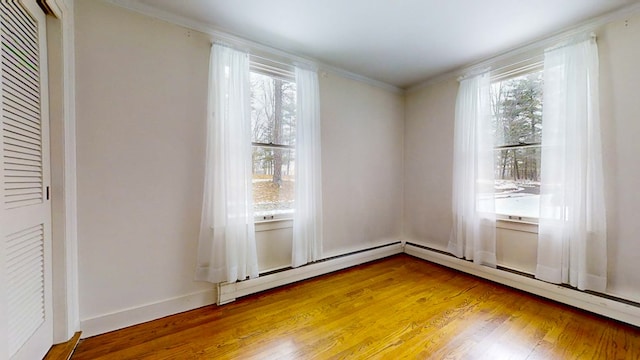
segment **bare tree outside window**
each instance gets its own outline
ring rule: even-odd
[[[492,120],[495,142],[495,191],[496,213],[509,216],[533,218],[537,218],[539,213],[540,166],[541,148],[543,93],[543,71],[537,71],[499,81],[492,82],[491,95]]]
[[[291,213],[294,208],[295,154],[296,86],[294,82],[255,72],[251,72],[251,99],[253,180],[254,211],[257,216],[267,216]]]

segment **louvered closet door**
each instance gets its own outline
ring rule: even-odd
[[[0,220],[1,230],[0,263],[2,267],[1,328],[0,359],[41,359],[52,344],[51,267],[51,236],[50,203],[48,199],[49,173],[49,148],[46,56],[45,16],[33,0],[0,0],[1,8],[1,100],[1,138],[0,156],[2,160],[0,168]]]

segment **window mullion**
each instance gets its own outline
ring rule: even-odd
[[[252,146],[256,146],[268,148],[272,148],[289,149],[295,149],[295,146],[293,145],[275,144],[271,142],[269,143],[252,142]]]
[[[497,146],[493,148],[496,150],[512,149],[517,148],[525,148],[540,147],[542,143],[538,142],[534,142],[536,143],[526,143],[516,144]]]

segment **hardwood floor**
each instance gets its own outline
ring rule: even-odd
[[[222,307],[210,306],[110,333],[82,340],[71,359],[321,359],[366,358],[395,359],[409,358],[430,359],[640,359],[640,329],[524,293],[405,255],[393,257],[238,300]]]
[[[77,331],[71,339],[64,343],[58,344],[51,347],[51,348],[45,356],[43,360],[68,360],[71,356],[75,349],[80,339],[81,333]]]

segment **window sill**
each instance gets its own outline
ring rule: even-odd
[[[293,220],[294,214],[294,210],[287,210],[283,211],[279,211],[273,214],[261,215],[254,215],[254,223],[274,222],[281,221]]]
[[[538,234],[538,224],[533,222],[520,220],[510,219],[496,219],[496,228],[511,230],[525,232],[533,233]]]
[[[256,224],[263,223],[267,223],[285,221],[293,221],[293,214],[278,214],[280,215],[262,216],[256,216],[254,221]]]
[[[261,220],[255,220],[255,230],[256,232],[282,229],[291,228],[293,227],[293,218],[273,218],[275,219]]]

